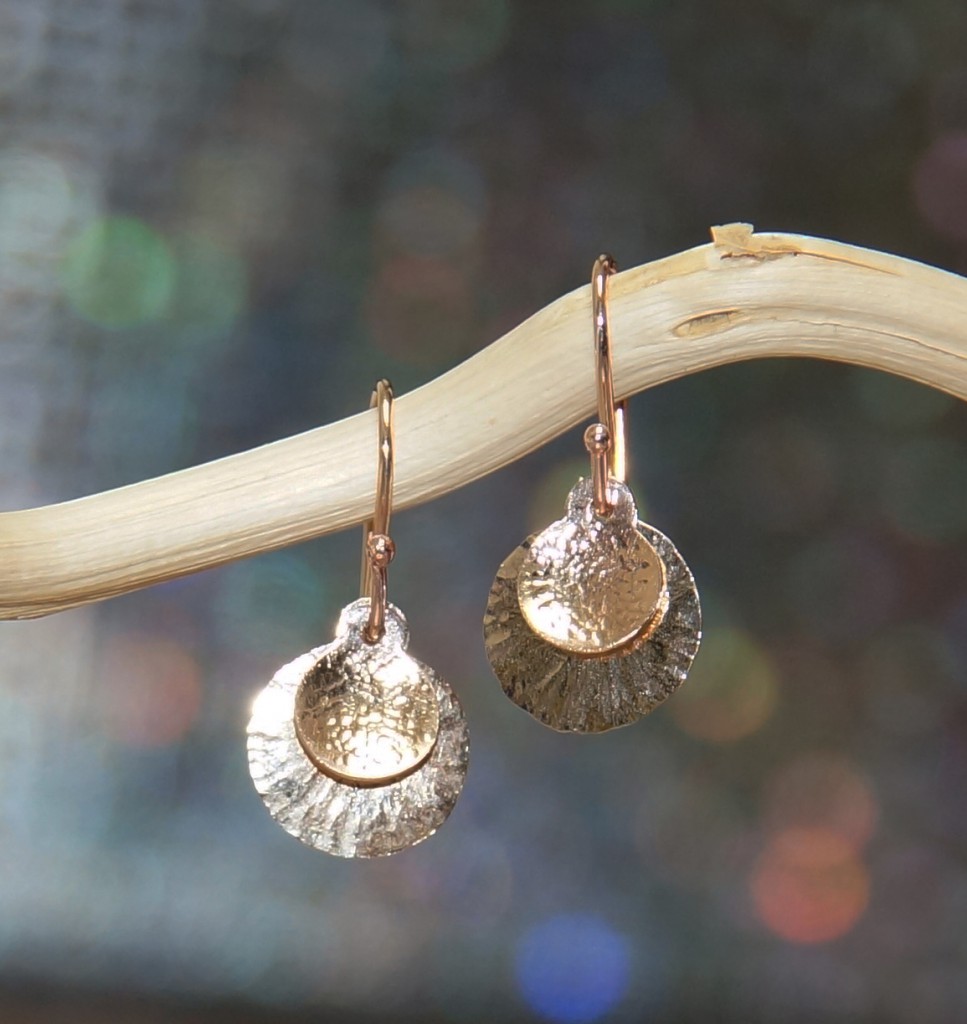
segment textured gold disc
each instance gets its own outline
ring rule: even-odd
[[[628,488],[612,489],[615,501],[612,512],[604,517],[595,512],[591,492],[576,488],[571,492],[565,517],[551,524],[532,540],[517,575],[517,591],[522,614],[532,631],[544,640],[570,653],[601,654],[625,645],[654,620],[665,595],[665,570],[659,555],[637,527],[637,511]]]
[[[417,768],[429,755],[436,740],[439,724],[439,711],[433,681],[421,671],[421,665],[394,644],[381,641],[373,644],[335,646],[304,675],[295,699],[295,729],[304,750],[320,769],[341,779],[363,785],[391,781]]]
[[[701,641],[701,613],[697,591],[690,570],[671,541],[655,528],[638,521],[637,527],[662,560],[666,576],[665,596],[653,623],[648,623],[639,634],[622,647],[597,655],[571,653],[556,646],[535,633],[525,621],[518,598],[518,578],[534,538],[527,538],[500,566],[491,590],[484,619],[484,639],[488,659],[507,696],[541,722],[559,731],[598,732],[632,723],[655,709],[682,684]],[[581,480],[572,491],[572,496],[581,500],[590,494],[590,483]],[[609,488],[628,490],[625,485],[612,483]]]
[[[427,839],[441,826],[455,806],[467,773],[469,746],[466,721],[460,704],[449,685],[430,668],[414,660],[422,677],[433,689],[439,724],[435,742],[423,763],[403,776],[385,784],[360,784],[339,779],[318,767],[306,752],[295,728],[296,698],[305,680],[319,663],[342,651],[359,649],[366,644],[361,634],[369,618],[369,600],[364,597],[343,609],[333,643],[314,649],[282,667],[256,698],[248,728],[248,755],[251,777],[271,816],[290,834],[318,850],[344,857],[373,857],[392,854]],[[408,643],[407,622],[397,607],[387,606],[384,637],[377,644],[388,651],[404,652]]]

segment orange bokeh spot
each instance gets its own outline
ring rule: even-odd
[[[106,732],[115,740],[128,746],[150,748],[165,746],[181,738],[193,724],[200,708],[201,692],[199,667],[189,652],[175,643],[144,634],[129,633],[112,639],[104,652],[99,665],[100,673],[101,718]]]
[[[837,834],[824,829],[794,829],[787,830],[774,837],[758,861],[751,879],[751,891],[759,919],[774,933],[791,942],[806,944],[829,942],[848,933],[862,916],[868,904],[870,883],[868,872],[857,856],[852,845]]]
[[[821,829],[834,834],[858,850],[868,842],[875,830],[878,814],[877,802],[869,785],[861,773],[842,755],[825,752],[815,752],[800,757],[784,765],[770,784],[766,798],[765,821],[769,830],[777,833],[792,828]]]
[[[365,303],[365,319],[373,344],[386,354],[402,361],[427,365],[462,354],[476,337],[474,312],[469,278],[464,270],[445,261],[415,256],[399,256],[385,263],[376,276]]]

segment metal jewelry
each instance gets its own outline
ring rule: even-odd
[[[364,526],[361,597],[343,609],[332,642],[308,652],[281,668],[256,698],[248,728],[248,759],[253,782],[273,818],[289,833],[314,848],[343,857],[372,857],[392,854],[432,836],[450,814],[462,789],[468,766],[468,734],[463,710],[450,686],[436,672],[407,654],[409,634],[404,614],[387,601],[387,569],[396,551],[389,534],[394,465],[393,438],[393,392],[388,380],[378,381],[371,404],[378,412],[378,466],[374,518]]]
[[[701,610],[693,576],[675,546],[657,529],[638,520],[634,496],[624,481],[625,405],[615,406],[607,302],[607,281],[615,271],[614,259],[604,254],[596,260],[591,278],[599,421],[586,430],[584,440],[591,459],[591,479],[580,479],[569,494],[564,517],[526,540],[501,564],[491,589],[484,619],[484,640],[489,661],[507,696],[539,721],[556,730],[589,733],[629,724],[651,712],[682,684],[701,641]]]

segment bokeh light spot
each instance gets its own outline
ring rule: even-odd
[[[914,174],[913,189],[917,207],[924,220],[940,235],[959,241],[967,241],[967,131],[953,131],[936,139],[919,161]]]
[[[460,197],[438,186],[422,185],[396,192],[385,203],[380,213],[381,224],[385,232],[397,247],[425,256],[442,257],[458,253],[473,241],[479,226],[479,217]]]
[[[169,745],[185,735],[196,719],[201,703],[200,670],[194,657],[177,643],[148,634],[128,633],[110,639],[102,652],[98,665],[100,713],[104,729],[115,741],[131,747],[154,748]]]
[[[174,281],[174,262],[168,246],[160,235],[144,223],[128,217],[108,217],[94,222],[80,233],[69,245],[64,263],[64,282],[69,302],[79,315],[101,327],[126,328],[154,320],[164,313],[172,292]]]
[[[518,941],[515,961],[517,980],[524,998],[534,1011],[548,1020],[562,1024],[580,1024],[597,1020],[618,1005],[627,992],[630,979],[631,955],[627,940],[599,918],[590,914],[557,915],[529,929]]]
[[[858,852],[872,837],[878,816],[877,802],[866,778],[844,756],[826,752],[815,752],[798,758],[784,765],[770,782],[766,798],[765,821],[769,828],[778,834],[792,828],[820,829],[838,837]]]
[[[738,629],[725,627],[710,631],[704,640],[702,650],[691,671],[689,679],[668,705],[679,727],[693,737],[714,742],[732,742],[751,735],[764,725],[774,710],[777,699],[776,675],[771,660],[748,634]]]
[[[870,884],[868,872],[856,855],[852,846],[839,835],[824,829],[795,829],[784,831],[775,836],[758,861],[751,879],[751,891],[759,919],[777,935],[791,942],[805,944],[829,942],[848,933],[862,916],[868,904]]]
[[[461,268],[445,261],[400,257],[386,264],[375,279],[366,301],[365,316],[373,344],[386,354],[402,361],[424,366],[433,366],[442,361],[457,358],[471,347],[475,328],[470,283]]]
[[[413,153],[398,162],[388,175],[385,195],[378,210],[376,220],[380,248],[432,259],[466,259],[469,251],[479,234],[486,198],[485,182],[478,166],[451,148],[431,147]]]

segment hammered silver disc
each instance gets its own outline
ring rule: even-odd
[[[518,576],[535,536],[528,537],[501,565],[492,586],[484,619],[484,640],[491,665],[507,696],[541,722],[556,730],[591,733],[631,724],[656,708],[682,684],[701,641],[701,610],[692,573],[671,541],[654,527],[638,521],[638,528],[664,563],[667,604],[657,624],[644,630],[641,637],[618,650],[596,655],[574,654],[555,646],[532,632],[523,616],[518,596]],[[589,486],[583,480],[576,487]]]
[[[391,854],[416,844],[432,835],[449,816],[462,788],[468,767],[469,741],[463,709],[449,685],[430,668],[417,661],[423,677],[431,682],[438,702],[439,723],[436,741],[428,757],[413,772],[384,785],[360,785],[340,780],[321,771],[306,754],[295,730],[296,696],[304,679],[322,660],[353,645],[365,643],[361,632],[368,620],[369,602],[365,597],[344,608],[333,642],[304,654],[280,669],[256,699],[248,729],[248,759],[253,782],[273,818],[288,832],[313,848],[342,857],[373,857]],[[392,657],[407,648],[408,631],[404,615],[391,604],[387,609],[385,634],[379,642]]]

